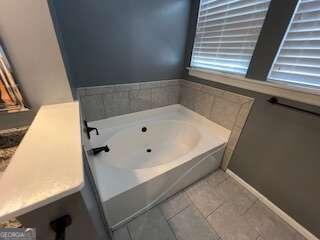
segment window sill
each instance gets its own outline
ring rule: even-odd
[[[197,68],[188,68],[190,77],[192,76],[212,81],[229,85],[262,93],[274,96],[281,97],[292,100],[317,106],[320,106],[320,89],[316,89],[312,88],[295,85],[288,84],[276,83],[270,81],[266,81],[252,80],[244,77],[231,74],[218,72],[210,70]]]

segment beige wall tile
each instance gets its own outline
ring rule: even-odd
[[[209,118],[214,100],[214,96],[211,94],[210,94],[200,91],[199,90],[195,98],[195,105],[194,103],[195,111],[197,112],[203,116],[207,118]]]
[[[182,85],[181,90],[180,103],[186,107],[192,110],[194,110],[195,106],[195,90],[189,87],[183,86]]]
[[[168,105],[168,92],[167,90],[166,92],[164,87],[159,87],[157,88],[153,88],[151,89],[152,95],[152,108],[162,107]]]
[[[248,116],[253,103],[253,100],[252,100],[248,102],[243,104],[242,105],[240,109],[239,113],[237,117],[236,124],[234,124],[238,127],[243,128],[247,119]]]
[[[85,90],[85,95],[94,95],[105,94],[109,94],[113,92],[114,90],[114,89],[113,85],[109,85],[105,86],[100,86],[84,88]]]
[[[113,91],[125,91],[136,90],[140,89],[140,83],[133,83],[129,84],[123,84],[111,85],[109,86],[113,87]]]
[[[235,149],[235,147],[237,143],[241,133],[242,129],[242,128],[235,126],[232,130],[227,147],[232,148],[230,149]]]
[[[210,117],[211,120],[231,130],[232,129],[235,122],[240,109],[240,104],[238,103],[227,100],[221,97],[216,97],[213,104]]]
[[[233,92],[225,91],[222,97],[227,100],[238,103],[243,104],[252,100],[252,98],[245,96],[234,93]]]
[[[224,90],[219,89],[215,88],[205,85],[204,84],[201,88],[201,91],[211,94],[215,96],[223,96],[224,92]]]
[[[180,91],[180,86],[178,85],[171,85],[173,86],[169,86],[163,91],[168,91],[168,104],[170,105],[174,104],[178,104],[179,103]]]
[[[146,110],[152,108],[152,89],[146,88],[147,89],[133,90],[129,92],[130,106],[130,111],[133,112],[141,111]]]
[[[84,96],[82,101],[80,102],[83,104],[83,108],[85,113],[85,120],[90,121],[98,120],[99,119],[103,119],[105,116],[105,110],[103,100],[103,95],[93,95],[89,96]]]
[[[233,153],[234,149],[233,149],[226,147],[223,158],[222,162],[221,167],[223,170],[226,170],[229,163],[231,159],[231,157]]]

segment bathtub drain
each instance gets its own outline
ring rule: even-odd
[[[153,149],[147,149],[146,152],[150,153],[152,150]]]

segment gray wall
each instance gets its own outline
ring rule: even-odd
[[[73,87],[101,85],[181,78],[184,70],[184,59],[191,0],[142,0],[138,1],[130,0],[121,1],[117,0],[70,0],[66,1],[60,0],[53,1],[49,0],[53,17],[60,41],[60,45],[63,51],[64,59],[67,64]]]

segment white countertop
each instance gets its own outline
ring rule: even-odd
[[[53,105],[49,105],[41,107],[37,115],[14,155],[8,167],[0,178],[0,221],[4,221],[23,214],[48,204],[76,192],[80,191],[84,183],[80,128],[80,119],[79,106],[78,102],[65,103]]]

